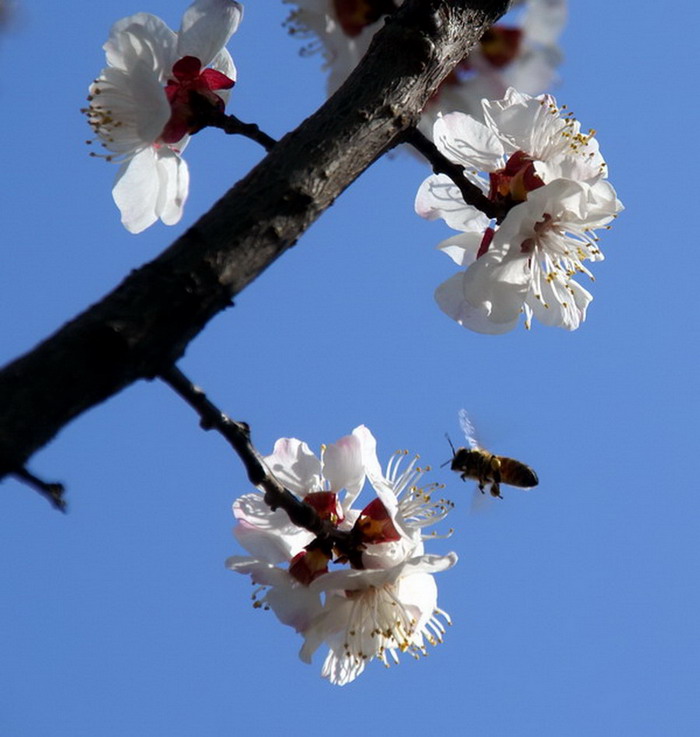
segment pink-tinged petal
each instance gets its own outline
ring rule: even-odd
[[[117,173],[112,193],[115,202],[121,213],[121,220],[126,229],[133,233],[140,233],[154,223],[158,218],[156,206],[158,201],[160,184],[155,150],[153,146],[148,146],[123,163]]]
[[[265,463],[276,478],[288,489],[302,498],[309,492],[321,490],[321,463],[309,448],[307,444],[295,438],[282,438],[276,441],[272,454],[264,458]]]
[[[361,439],[354,434],[340,438],[337,442],[325,447],[322,457],[323,475],[330,485],[331,490],[337,492],[345,488],[347,493],[343,501],[344,510],[348,508],[361,490],[365,480],[365,468],[363,460],[363,445]]]
[[[232,0],[196,0],[184,13],[178,37],[177,52],[180,57],[189,55],[199,58],[204,67],[208,66],[237,29],[243,14],[243,8],[239,3]]]
[[[465,299],[463,286],[464,278],[464,272],[459,272],[438,287],[435,292],[435,300],[442,311],[464,328],[483,334],[502,334],[508,332],[518,325],[518,316],[509,322],[501,323],[496,323],[490,320],[487,310],[474,307]]]
[[[159,217],[165,225],[174,225],[181,219],[185,202],[188,196],[189,184],[189,172],[187,164],[178,154],[166,147],[162,147],[158,151],[157,161],[158,165],[159,189],[159,194],[156,205],[156,211]]]
[[[146,13],[138,13],[116,22],[111,29],[109,38],[103,47],[106,53],[107,63],[113,67],[130,72],[138,61],[148,61],[149,66],[161,82],[163,81],[175,59],[177,36],[159,17]]]
[[[468,169],[475,169],[479,171],[490,171],[500,168],[503,164],[504,149],[502,143],[490,128],[470,116],[460,112],[454,112],[443,116],[439,116],[434,125],[433,136],[434,141],[439,150],[453,162],[461,165]]]

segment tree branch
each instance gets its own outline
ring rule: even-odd
[[[67,504],[63,496],[65,490],[63,484],[56,482],[46,482],[36,476],[23,467],[13,473],[15,477],[38,492],[43,496],[58,510],[66,512]]]
[[[252,444],[248,425],[231,419],[207,398],[203,390],[196,386],[176,367],[172,366],[161,373],[160,378],[200,415],[200,425],[205,430],[214,430],[224,437],[242,461],[252,485],[263,490],[265,503],[274,511],[279,508],[284,509],[293,524],[306,529],[316,536],[316,540],[325,548],[336,551],[355,563],[355,567],[361,568],[362,538],[351,530],[340,530],[328,520],[322,519],[314,508],[285,488],[270,472],[259,453]]]
[[[181,357],[187,345],[214,315],[232,305],[232,298],[289,248],[314,220],[377,158],[400,141],[402,132],[417,121],[421,109],[447,74],[461,61],[486,29],[507,9],[508,0],[407,0],[376,36],[364,60],[339,91],[314,114],[275,145],[267,157],[155,260],[132,272],[113,292],[60,329],[57,333],[0,372],[0,478],[25,464],[26,460],[75,416],[113,395],[137,380],[156,376]]]
[[[257,124],[241,122],[235,115],[228,115],[221,113],[220,115],[214,116],[209,124],[210,126],[219,128],[229,135],[242,135],[254,141],[264,147],[268,153],[277,142],[276,140],[261,130]]]

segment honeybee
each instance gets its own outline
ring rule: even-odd
[[[499,485],[503,483],[522,488],[531,488],[538,485],[539,481],[536,473],[530,466],[514,459],[493,454],[478,446],[475,437],[475,431],[465,409],[459,411],[459,421],[469,447],[462,447],[455,449],[448,437],[454,455],[451,461],[451,469],[459,473],[463,480],[472,479],[477,480],[479,490],[484,494],[486,485],[490,484],[490,496],[502,498]]]

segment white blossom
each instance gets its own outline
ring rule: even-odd
[[[436,290],[436,300],[443,311],[465,327],[483,333],[505,333],[516,326],[522,313],[529,328],[533,316],[545,324],[576,330],[584,320],[592,295],[573,278],[580,274],[593,278],[585,262],[603,259],[594,230],[607,226],[623,207],[607,179],[607,169],[593,132],[582,133],[579,122],[558,108],[549,94],[534,98],[510,89],[502,100],[482,102],[482,121],[457,111],[437,118],[433,133],[436,146],[450,160],[465,167],[465,174],[493,203],[508,211],[501,223],[495,223],[475,207],[466,203],[456,185],[445,175],[431,176],[423,182],[416,197],[416,212],[427,219],[442,218],[452,228],[462,232],[437,246],[465,271],[451,277]]]
[[[234,502],[235,538],[252,555],[230,557],[226,562],[227,568],[250,576],[258,587],[255,597],[255,606],[272,609],[280,620],[302,634],[306,638],[299,657],[308,662],[313,652],[324,642],[331,648],[321,674],[340,685],[354,679],[372,658],[396,660],[399,651],[424,652],[426,642],[440,642],[444,627],[438,615],[448,619],[437,607],[437,591],[432,575],[456,563],[456,555],[442,556],[426,555],[424,549],[424,528],[443,519],[452,505],[442,500],[432,502],[431,493],[442,487],[436,484],[420,487],[416,484],[427,469],[418,468],[416,458],[404,464],[406,452],[395,453],[383,471],[376,456],[376,442],[370,431],[362,425],[336,443],[324,446],[320,460],[301,440],[285,438],[277,441],[273,453],[263,460],[272,473],[289,490],[315,508],[320,515],[341,530],[352,532],[361,543],[361,556],[350,567],[338,568],[350,561],[332,561],[323,547],[314,545],[314,534],[293,525],[283,510],[270,511],[260,493],[246,494]],[[352,506],[368,479],[376,496],[361,508]]]
[[[179,32],[172,31],[159,17],[146,13],[138,13],[114,23],[104,47],[108,65],[90,86],[86,112],[89,122],[102,146],[109,152],[104,158],[120,162],[113,189],[113,198],[121,212],[122,223],[130,232],[139,233],[159,219],[168,226],[180,221],[189,188],[189,171],[181,155],[192,134],[201,128],[197,113],[190,105],[190,94],[196,93],[199,103],[222,111],[236,77],[236,70],[230,55],[224,46],[237,28],[242,16],[242,6],[232,0],[197,0],[185,11]]]
[[[385,666],[398,662],[399,653],[406,652],[416,657],[427,654],[425,644],[441,643],[444,627],[441,617],[449,623],[449,617],[437,607],[437,587],[432,574],[446,570],[457,562],[457,554],[451,553],[445,556],[423,555],[405,560],[390,568],[375,570],[350,570],[330,572],[314,581],[309,588],[327,593],[323,609],[312,620],[304,633],[305,641],[299,657],[310,663],[311,656],[323,642],[329,649],[321,675],[338,685],[345,685],[362,673],[367,662],[377,657]]]

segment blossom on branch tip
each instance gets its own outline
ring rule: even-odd
[[[457,556],[425,555],[423,529],[445,518],[451,505],[443,500],[432,502],[430,493],[442,487],[436,484],[420,487],[416,484],[426,470],[417,467],[415,459],[404,465],[405,452],[393,455],[385,470],[379,464],[374,436],[362,425],[335,443],[324,446],[319,460],[301,440],[284,438],[277,441],[273,453],[263,459],[273,475],[291,492],[314,508],[320,517],[354,541],[356,554],[333,550],[327,540],[292,524],[284,510],[271,511],[260,493],[246,494],[234,502],[235,536],[250,555],[230,557],[225,563],[230,570],[249,575],[257,586],[254,606],[272,609],[278,618],[305,637],[300,656],[306,663],[323,642],[330,648],[321,674],[335,684],[346,684],[360,674],[369,660],[397,661],[399,652],[425,653],[425,644],[440,642],[448,616],[437,608],[437,591],[433,574],[453,566]],[[368,480],[376,496],[359,509],[353,505]]]
[[[189,188],[189,171],[182,155],[191,135],[200,130],[213,113],[222,112],[236,78],[236,70],[230,55],[224,46],[240,24],[243,6],[232,0],[196,0],[185,12],[178,32],[172,31],[159,17],[146,13],[138,13],[114,23],[104,48],[108,65],[90,86],[86,116],[102,147],[109,151],[105,159],[120,162],[113,189],[113,198],[119,209],[123,225],[133,233],[141,232],[159,219],[170,226],[180,221]]]
[[[607,178],[607,168],[592,132],[582,133],[578,121],[557,107],[552,96],[531,97],[509,88],[503,100],[482,102],[482,121],[458,112],[438,117],[433,128],[434,142],[442,154],[465,169],[465,176],[506,213],[501,222],[493,222],[471,204],[466,204],[458,187],[445,175],[430,176],[420,187],[415,206],[418,214],[428,219],[442,218],[452,228],[462,232],[437,246],[466,270],[450,278],[436,290],[436,299],[441,309],[467,329],[492,334],[507,332],[516,326],[522,313],[529,328],[533,317],[547,324],[576,330],[584,320],[592,295],[573,278],[580,274],[593,278],[584,262],[603,260],[594,231],[609,224],[623,208]]]

